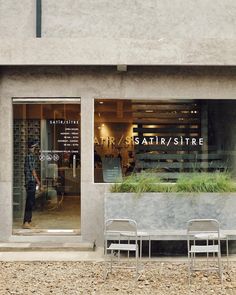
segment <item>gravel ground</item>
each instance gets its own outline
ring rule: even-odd
[[[136,281],[134,277],[134,271],[125,269],[123,270],[117,269],[104,280],[104,276],[105,266],[104,262],[12,262],[0,262],[0,295],[15,294],[19,294],[26,295],[30,294],[45,295],[49,294],[66,295],[82,294],[84,295],[91,294],[95,295],[99,294],[103,295],[108,294],[129,294],[174,295],[178,294],[182,295],[189,294],[205,295],[210,294],[219,295],[223,294],[232,295],[236,295],[236,262],[231,262],[230,273],[224,271],[224,283],[221,285],[217,274],[213,272],[207,273],[200,272],[194,273],[191,286],[188,285],[187,264],[183,263],[155,262],[147,262],[143,263],[143,271],[140,280]]]

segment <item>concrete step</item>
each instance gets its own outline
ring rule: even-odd
[[[19,242],[17,243],[0,243],[0,252],[11,252],[32,251],[94,251],[95,249],[95,245],[96,244],[87,242],[71,243],[52,243],[48,242],[36,243],[25,243]]]

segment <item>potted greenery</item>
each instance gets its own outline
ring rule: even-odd
[[[218,172],[212,173],[190,173],[188,176],[180,174],[176,183],[163,182],[163,180],[158,178],[154,173],[148,173],[144,172],[139,174],[132,174],[119,183],[112,184],[110,188],[110,192],[105,195],[105,219],[112,218],[132,218],[136,220],[141,230],[156,231],[185,230],[187,220],[195,218],[214,218],[219,220],[223,229],[232,230],[236,230],[236,220],[235,216],[236,202],[236,185],[228,173],[222,173]]]

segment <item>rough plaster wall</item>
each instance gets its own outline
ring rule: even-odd
[[[35,37],[35,0],[0,0],[0,38],[16,38],[16,37],[20,38]]]
[[[199,38],[236,38],[236,2],[232,0],[154,0],[117,0],[113,1],[107,0],[42,0],[43,11],[42,22],[43,37],[95,37],[122,38],[155,39],[188,38],[192,39]],[[36,0],[0,0],[0,37],[17,38],[35,37],[35,6]]]
[[[95,98],[134,98],[155,99],[162,98],[166,99],[175,98],[197,99],[202,98],[209,99],[213,98],[236,99],[236,67],[212,67],[208,68],[200,67],[129,67],[127,72],[123,73],[117,72],[116,67],[19,67],[10,67],[8,68],[3,68],[2,87],[2,91],[7,92],[12,96],[39,96],[53,97],[57,96],[62,97],[79,97],[83,96]]]
[[[164,0],[102,0],[97,1],[93,0],[43,0],[43,35],[47,37],[87,37],[132,38],[142,39],[177,38],[236,38],[236,2],[232,0]]]

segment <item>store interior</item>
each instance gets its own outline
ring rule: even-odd
[[[44,233],[48,230],[71,230],[76,233],[80,233],[80,129],[80,104],[31,103],[23,104],[13,104],[14,128],[14,164],[13,197],[13,232],[16,234]],[[29,152],[28,145],[31,141],[37,142],[37,147],[35,156],[36,162],[36,171],[41,183],[40,189],[36,190],[32,221],[33,227],[29,230],[22,229],[26,198],[25,179],[25,159]]]
[[[190,172],[200,172],[229,171],[234,175],[236,174],[235,167],[236,167],[235,150],[236,137],[232,132],[232,126],[236,124],[235,117],[235,100],[206,100],[202,99],[190,100],[186,99],[178,100],[132,100],[112,99],[108,100],[96,99],[95,104],[94,151],[95,149],[94,164],[95,169],[94,176],[95,182],[115,182],[134,172],[150,171],[156,174],[165,181],[175,182],[180,172],[189,175]]]

